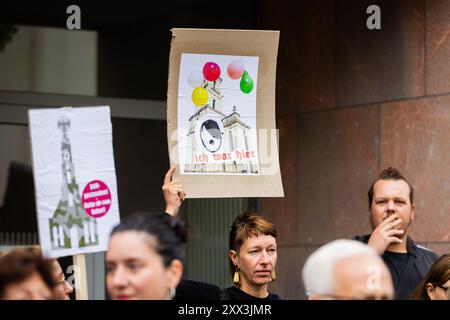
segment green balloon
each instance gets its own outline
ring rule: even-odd
[[[244,73],[241,79],[240,84],[240,88],[243,93],[247,94],[251,92],[254,86],[253,81],[249,76],[247,71],[244,71]]]

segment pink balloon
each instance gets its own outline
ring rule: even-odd
[[[243,74],[245,70],[245,67],[242,61],[240,60],[234,60],[228,65],[227,70],[228,75],[231,79],[236,80],[242,77]]]

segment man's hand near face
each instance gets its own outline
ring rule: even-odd
[[[400,225],[402,221],[397,214],[393,214],[385,219],[376,227],[372,233],[368,242],[368,245],[375,249],[378,254],[382,255],[391,244],[396,243],[402,244],[403,240],[399,238],[402,237],[405,231],[401,229],[396,229],[396,227]]]

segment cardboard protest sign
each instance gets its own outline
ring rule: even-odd
[[[278,138],[275,126],[275,79],[279,32],[274,31],[218,30],[194,29],[173,29],[172,43],[170,56],[167,117],[169,154],[171,163],[179,167],[174,178],[181,179],[188,198],[211,197],[284,197],[278,158]]]
[[[64,256],[104,251],[107,247],[110,232],[115,225],[120,222],[112,141],[112,127],[109,107],[90,107],[88,108],[38,109],[29,111],[29,122],[32,146],[33,170],[35,185],[40,245],[45,256],[53,258]]]

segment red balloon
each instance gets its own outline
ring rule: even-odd
[[[204,65],[203,70],[203,74],[206,80],[211,81],[216,81],[219,77],[221,73],[221,71],[219,65],[213,62],[208,62]]]

